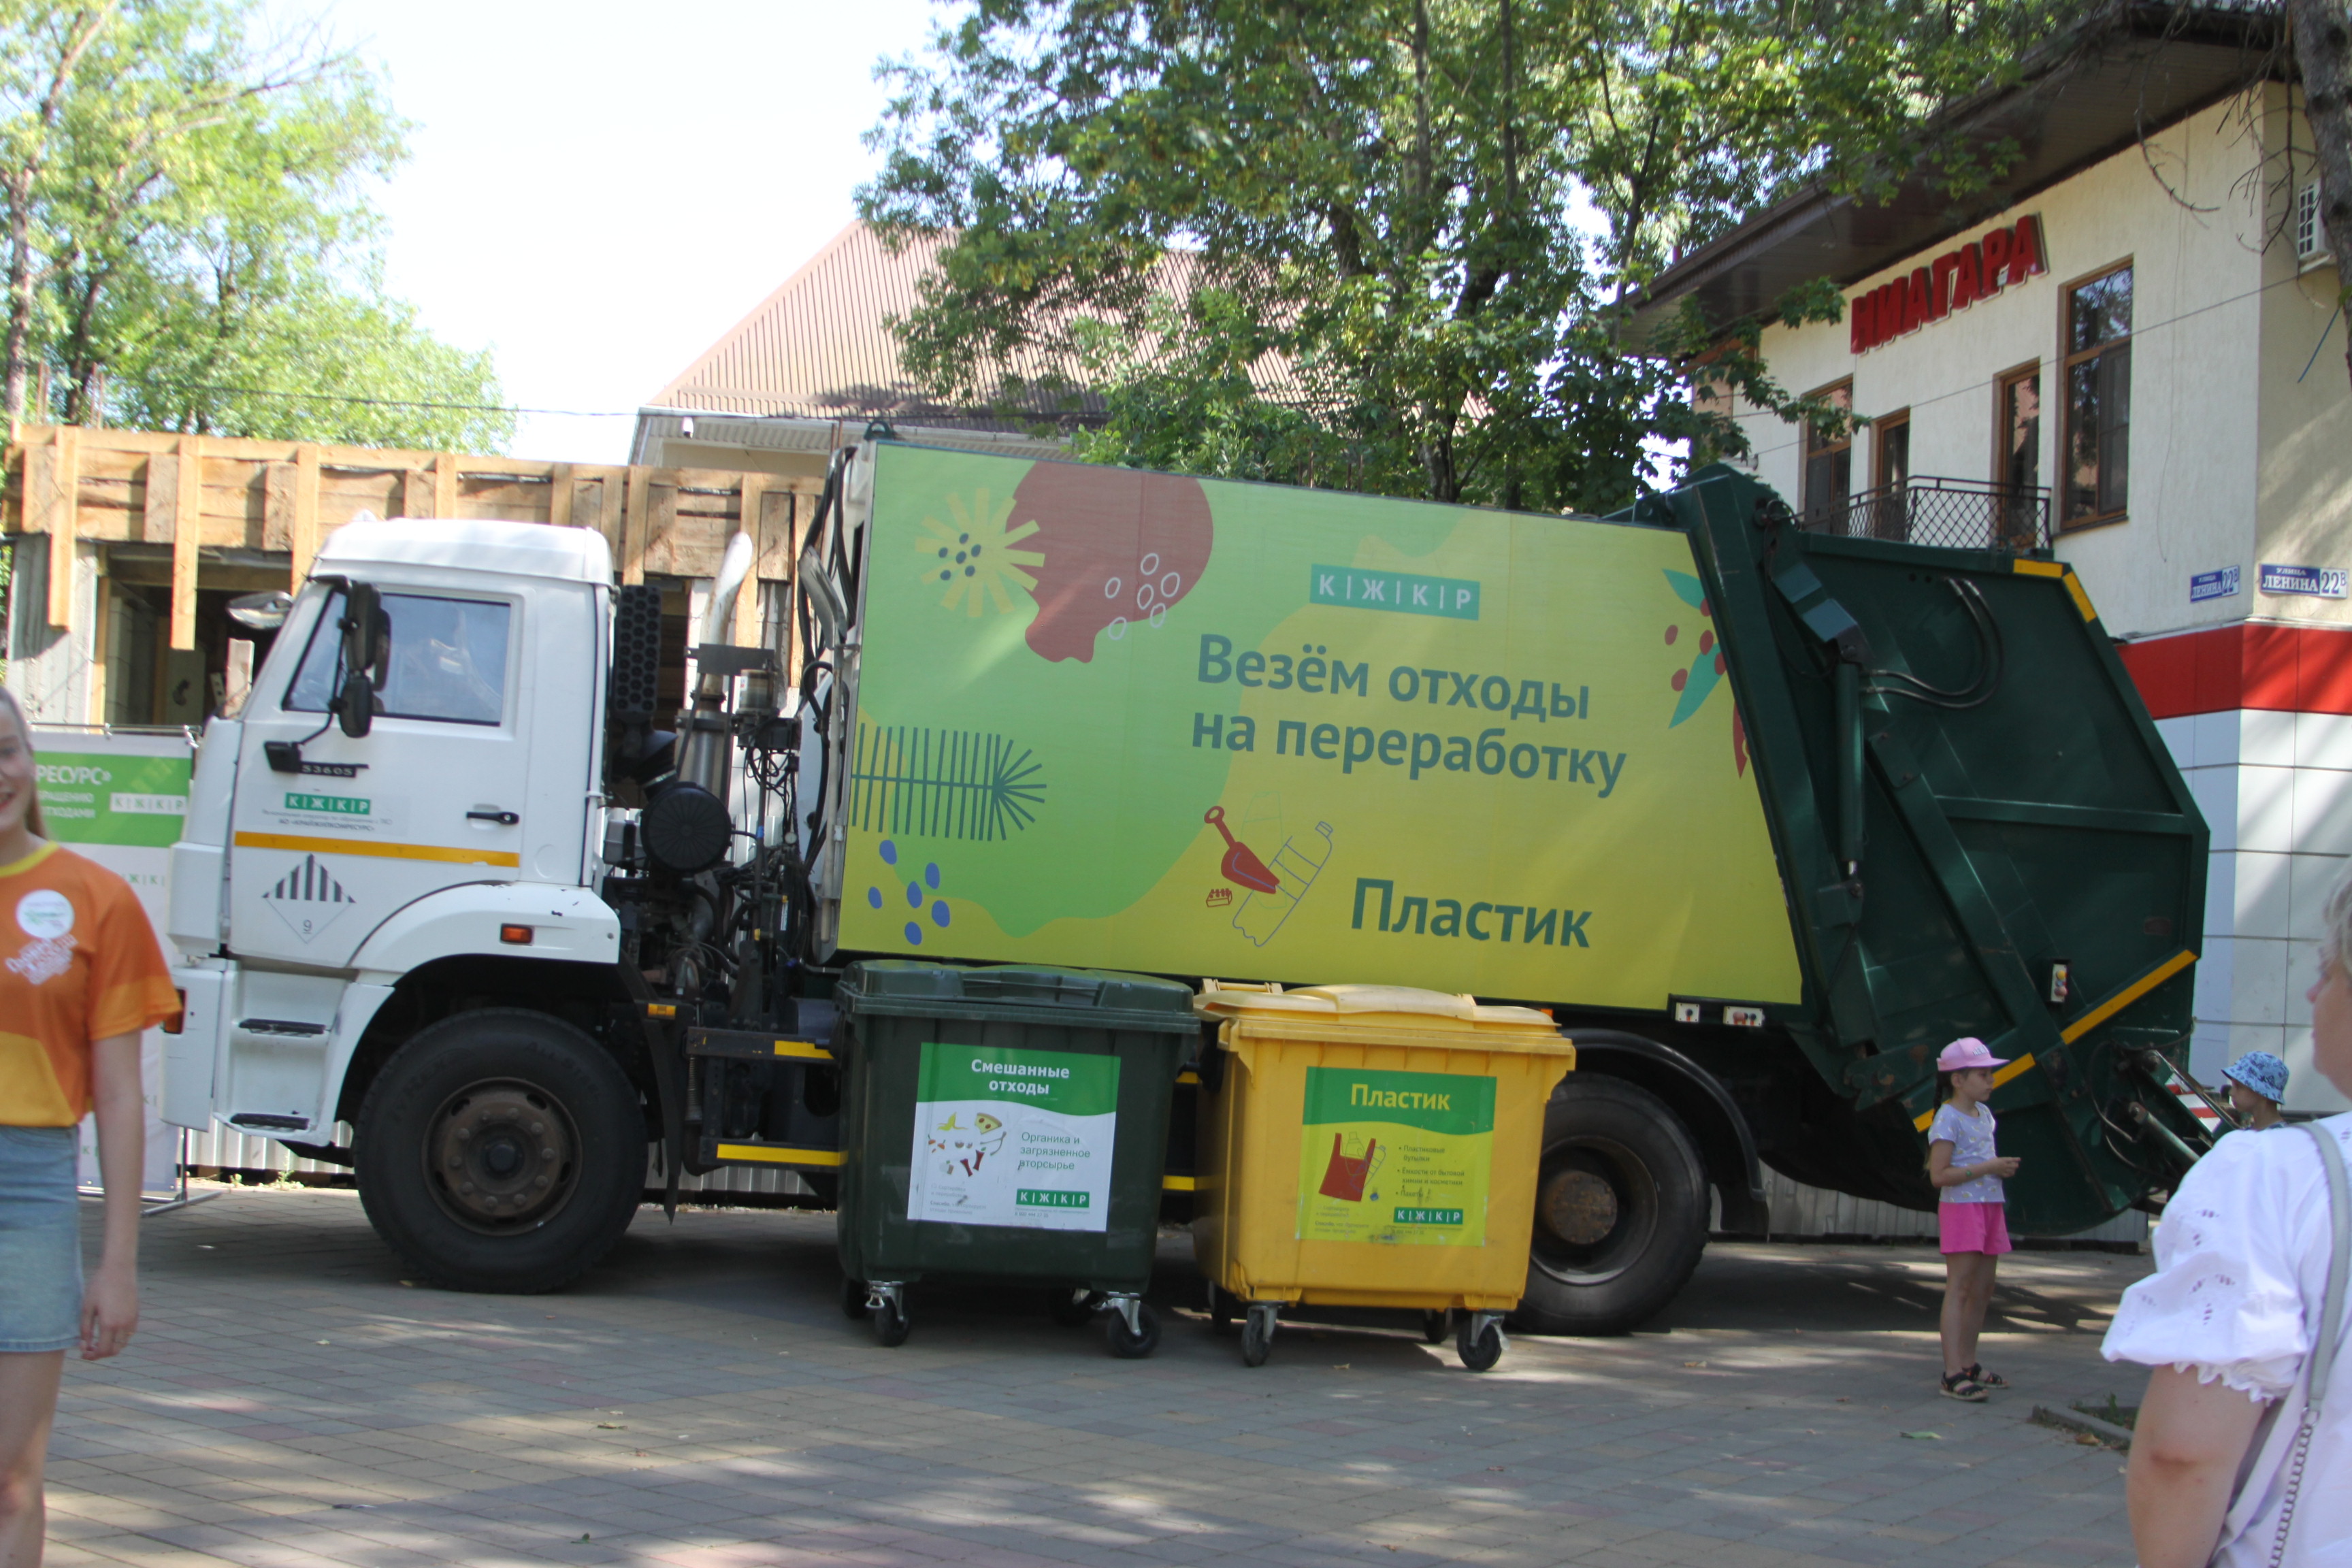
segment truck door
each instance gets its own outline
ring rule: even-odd
[[[234,819],[230,902],[231,948],[240,955],[329,968],[347,966],[361,942],[389,915],[418,898],[457,884],[516,880],[520,875],[529,746],[528,716],[520,699],[523,603],[495,592],[385,589],[381,601],[390,619],[389,661],[371,734],[353,740],[329,720],[328,700],[340,685],[343,591],[332,588],[309,626],[288,628],[307,639],[291,678],[277,689],[256,689],[247,710]],[[300,743],[300,772],[273,771],[268,746],[287,741]]]

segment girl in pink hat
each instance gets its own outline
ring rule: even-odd
[[[1987,1399],[1989,1390],[2008,1387],[2005,1378],[1984,1370],[1977,1359],[1977,1344],[1995,1283],[1998,1256],[2013,1249],[2007,1232],[2002,1178],[2015,1174],[2021,1161],[1995,1153],[1996,1119],[1985,1103],[1994,1087],[1994,1070],[2007,1060],[1992,1057],[1981,1040],[1967,1037],[1946,1047],[1937,1058],[1940,1102],[1929,1129],[1928,1174],[1941,1195],[1938,1207],[1940,1243],[1947,1266],[1947,1287],[1940,1322],[1944,1368],[1940,1389],[1946,1396],[1976,1403]]]

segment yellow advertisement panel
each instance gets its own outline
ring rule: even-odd
[[[1481,1247],[1485,1246],[1495,1126],[1496,1079],[1487,1076],[1307,1068],[1297,1237],[1301,1240]]]
[[[856,952],[1302,981],[1372,981],[1532,1001],[1660,1008],[1670,994],[1794,1002],[1800,984],[1786,908],[1712,616],[1680,531],[882,445],[863,570],[863,638],[854,728],[846,739],[841,946]]]

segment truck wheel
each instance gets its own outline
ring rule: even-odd
[[[1527,1291],[1513,1321],[1517,1328],[1537,1332],[1595,1335],[1625,1332],[1662,1308],[1678,1292],[1695,1269],[1707,1237],[1708,1192],[1700,1158],[1689,1134],[1665,1103],[1639,1087],[1591,1074],[1577,1073],[1547,1109]]]
[[[369,1090],[357,1124],[355,1169],[363,1206],[376,1231],[421,1277],[449,1289],[531,1294],[562,1288],[600,1261],[625,1231],[641,1200],[646,1135],[637,1094],[612,1057],[586,1034],[545,1014],[499,1007],[462,1013],[420,1031],[388,1061]]]

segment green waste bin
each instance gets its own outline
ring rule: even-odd
[[[854,963],[835,987],[842,1020],[835,1048],[844,1070],[838,1231],[845,1313],[867,1318],[883,1344],[902,1343],[909,1330],[906,1288],[920,1280],[1036,1284],[1058,1320],[1072,1323],[1103,1310],[1112,1352],[1129,1358],[1150,1353],[1160,1331],[1140,1298],[1152,1270],[1173,1081],[1200,1037],[1189,987],[1161,979],[1106,972],[1030,966],[954,967],[905,959]]]

